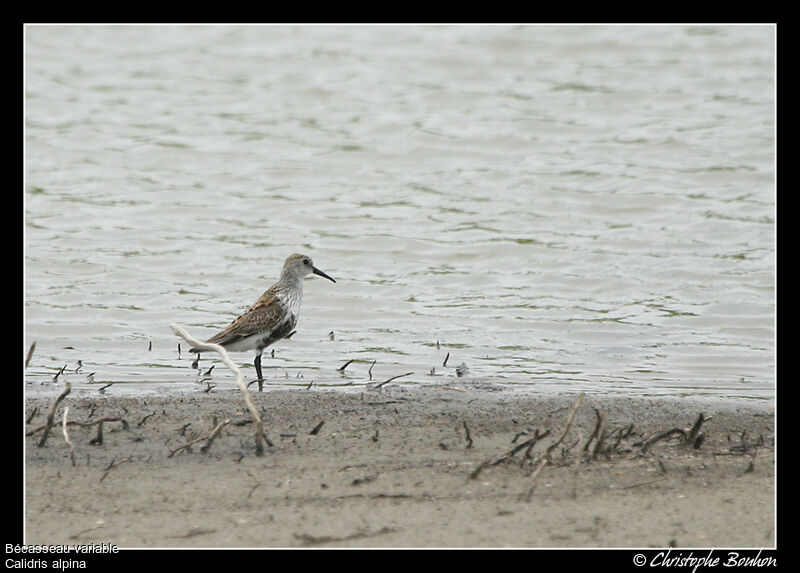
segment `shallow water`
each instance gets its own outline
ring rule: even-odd
[[[197,372],[167,325],[176,321],[204,339],[223,327],[274,282],[287,255],[303,251],[338,282],[308,278],[297,334],[266,351],[263,370],[270,386],[364,387],[371,364],[374,382],[409,371],[405,384],[450,383],[461,362],[470,370],[458,383],[487,379],[519,390],[767,398],[775,393],[775,121],[774,28],[767,26],[467,26],[443,27],[369,26],[28,26],[25,33],[25,348],[38,343],[25,377],[30,392],[57,390],[66,379],[81,390],[116,382],[107,392],[203,391],[202,373],[215,364],[209,383],[229,388],[233,378],[219,361],[204,353]],[[249,378],[254,376],[251,354],[235,354]],[[344,378],[336,369],[352,358]]]

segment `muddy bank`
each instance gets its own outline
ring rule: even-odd
[[[255,393],[271,444],[262,458],[255,455],[253,428],[238,390],[174,397],[123,398],[67,396],[55,412],[56,426],[40,448],[41,429],[26,438],[26,543],[113,543],[123,547],[645,547],[774,547],[774,413],[769,405],[745,402],[714,402],[689,399],[615,398],[586,394],[570,425],[576,395],[537,397],[463,387],[402,388],[389,385],[379,390],[350,393],[312,389]],[[27,431],[41,427],[54,400],[37,398],[26,401]],[[69,407],[69,435],[75,447],[71,454],[60,427],[64,408]],[[227,421],[211,444],[207,442],[214,429]],[[106,417],[101,437],[96,422]]]

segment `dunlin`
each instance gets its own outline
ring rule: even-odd
[[[210,338],[206,342],[219,344],[229,351],[238,352],[256,350],[254,364],[258,378],[259,390],[262,389],[263,380],[261,366],[261,356],[264,349],[277,341],[290,335],[297,322],[303,293],[302,282],[306,275],[313,273],[328,279],[335,283],[334,279],[314,266],[311,258],[301,254],[293,254],[287,258],[284,264],[280,279],[272,286],[244,313],[236,318],[224,329]],[[189,352],[198,352],[193,347]]]

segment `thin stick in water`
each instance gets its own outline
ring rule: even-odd
[[[25,362],[25,368],[27,368],[29,364],[35,350],[36,346],[36,341],[34,341],[31,345],[27,354],[27,356]]]
[[[399,378],[414,374],[414,372],[410,372],[403,374],[392,377],[380,383],[373,387],[373,391],[374,390],[378,389],[392,381]]]

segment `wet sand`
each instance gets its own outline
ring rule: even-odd
[[[176,397],[67,396],[56,411],[57,424],[42,447],[36,447],[42,432],[26,438],[26,543],[109,543],[127,547],[775,547],[774,412],[769,404],[684,398],[620,398],[586,395],[564,440],[550,452],[551,463],[541,465],[547,450],[566,429],[576,395],[531,396],[485,390],[478,385],[407,387],[390,384],[381,389],[352,392],[313,389],[253,393],[272,444],[261,458],[255,455],[253,428],[238,389]],[[89,444],[97,435],[97,427],[68,426],[75,448],[73,465],[60,427],[65,405],[71,421],[92,422],[104,417],[122,417],[126,422],[104,422],[102,444]],[[642,443],[657,433],[675,428],[688,431],[702,411],[708,417],[699,430],[706,436],[689,447],[680,443],[678,432],[645,448]],[[27,399],[28,431],[42,425],[54,399]],[[203,438],[188,449],[179,449],[197,437],[204,438],[222,420],[230,420],[205,453]],[[597,427],[597,411],[605,416],[605,437],[595,455],[596,436],[583,453],[583,446]],[[551,432],[527,449],[535,433]]]

